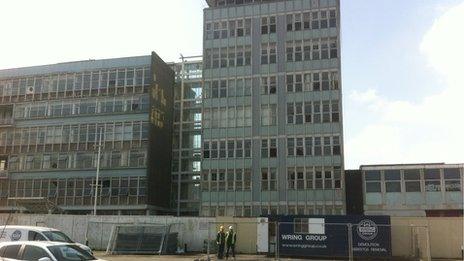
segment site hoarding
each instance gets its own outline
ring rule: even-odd
[[[317,257],[349,257],[351,252],[354,257],[391,257],[391,241],[390,216],[361,216],[309,215],[299,215],[297,216],[279,216],[269,217],[270,221],[278,222],[277,237],[278,235],[278,248],[280,256]]]

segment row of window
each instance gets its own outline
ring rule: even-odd
[[[337,19],[336,10],[321,10],[317,11],[291,14],[287,14],[286,19],[286,27],[287,31],[294,31],[311,30],[331,28],[337,27]],[[206,23],[205,32],[206,40],[217,39],[225,39],[227,38],[247,36],[251,35],[252,22],[250,18],[244,19],[232,20],[211,22]],[[262,35],[276,33],[276,16],[270,16],[268,17],[261,17],[261,22],[260,26]]]
[[[321,39],[306,40],[302,40],[290,41],[286,42],[286,62],[296,62],[303,61],[320,60],[333,59],[338,58],[337,38],[323,38]]]
[[[307,137],[291,137],[287,138],[287,156],[322,156],[341,155],[341,145],[339,136],[309,136]],[[251,148],[252,144],[251,139],[240,140],[228,139],[226,140],[209,140],[203,142],[203,158],[211,159],[240,158],[247,158],[251,157]],[[261,158],[273,158],[277,157],[277,139],[275,138],[261,139]]]
[[[291,137],[287,138],[287,156],[294,156],[298,157],[303,156],[321,156],[340,155],[341,153],[340,140],[339,136],[316,136],[312,137]]]
[[[333,59],[338,58],[337,38],[321,38],[309,40],[289,42],[286,43],[286,62],[321,60]],[[252,61],[251,54],[251,45],[245,45],[247,46],[228,47],[205,49],[204,62],[205,60],[205,68],[220,68],[235,67],[251,65]],[[277,64],[277,43],[263,43],[261,46],[260,64]]]
[[[216,98],[235,97],[250,96],[252,92],[252,78],[238,78],[236,79],[225,79],[221,80],[205,81],[203,90],[204,98]]]
[[[211,158],[212,159],[239,158],[251,158],[251,145],[252,147],[251,139],[228,139],[226,140],[209,140],[203,142],[203,158],[207,159]]]
[[[35,154],[21,155],[11,155],[8,162],[9,170],[12,171],[34,171],[38,170],[65,169],[87,169],[96,167],[97,159],[96,153],[92,152],[68,152],[66,153]],[[101,155],[100,166],[102,168],[135,167],[144,167],[146,164],[146,150],[129,150],[115,151],[103,151]]]
[[[52,117],[64,117],[74,115],[80,115],[104,113],[116,113],[139,112],[148,112],[149,106],[149,96],[141,96],[139,97],[115,98],[113,97],[109,98],[66,101],[62,101],[44,102],[32,104],[32,103],[21,105],[15,105],[13,116],[17,119],[22,119]]]
[[[287,169],[287,189],[294,190],[317,189],[337,189],[341,188],[341,167],[292,167]],[[252,188],[251,176],[252,174],[250,169],[210,169],[212,170],[202,172],[202,191],[237,191],[248,190]],[[278,190],[278,173],[277,168],[262,168],[260,176],[260,189],[263,191],[274,191]]]
[[[0,80],[0,96],[13,96],[36,95],[42,93],[49,93],[104,89],[114,87],[137,86],[149,85],[151,82],[151,74],[149,66],[144,68],[126,68],[77,73],[72,73],[22,78]]]
[[[287,103],[287,124],[323,123],[336,122],[340,122],[339,100],[333,100],[331,101],[294,102]],[[235,107],[224,107],[204,109],[203,116],[203,124],[204,128],[223,128],[246,127],[251,126],[252,121],[251,110],[251,106],[239,106]],[[261,104],[260,119],[262,126],[273,126],[277,124],[277,104]]]
[[[312,71],[308,72],[287,74],[285,78],[286,92],[320,91],[333,90],[339,90],[339,78],[338,71]],[[220,98],[233,97],[250,96],[252,93],[252,78],[239,78],[237,79],[226,79],[207,81],[204,82],[204,98]],[[260,77],[260,84],[261,94],[265,95],[272,94],[276,94],[278,89],[277,82],[277,75],[272,75],[268,76]]]
[[[323,101],[301,102],[293,102],[287,103],[287,124],[319,123],[340,122],[339,100],[325,100]]]
[[[9,184],[3,184],[10,187],[0,192],[0,197],[47,197],[51,198],[58,197],[94,197],[95,178],[69,178],[67,179],[40,179],[18,180],[10,180]],[[99,180],[99,197],[112,196],[145,196],[146,192],[146,177],[116,177],[110,178],[104,177]]]
[[[227,47],[219,48],[205,49],[204,56],[204,65],[206,69],[215,68],[238,67],[251,65],[252,56],[251,55],[251,45],[246,45],[242,46]]]
[[[260,214],[264,216],[269,215],[329,215],[333,214],[336,215],[341,215],[343,212],[343,207],[340,206],[336,207],[329,205],[324,206],[322,205],[315,205],[317,206],[309,205],[308,206],[302,205],[271,205],[267,202],[262,202],[262,206],[231,206],[227,207],[223,206],[203,206],[201,210],[201,216],[241,216],[250,217],[252,214],[252,210],[256,211],[258,216],[260,212]],[[298,228],[294,231],[299,231]],[[300,231],[304,231],[303,229]]]
[[[458,168],[447,168],[443,170],[443,181],[440,169],[426,169],[422,171],[419,169],[409,169],[401,171],[399,170],[384,170],[382,176],[380,171],[375,170],[369,171],[365,171],[365,185],[367,193],[378,192],[394,193],[395,192],[423,192],[421,191],[431,192],[448,191],[461,191],[461,176]]]
[[[135,121],[133,122],[110,122],[102,124],[91,123],[89,124],[80,124],[38,127],[30,127],[11,129],[5,129],[0,131],[0,146],[23,146],[39,144],[57,144],[80,143],[98,143],[100,131],[102,132],[102,141],[107,142],[129,140],[144,140],[148,139],[148,122]]]
[[[251,36],[251,18],[239,19],[225,21],[211,22],[206,23],[205,28],[205,34],[206,40],[217,39],[225,39],[229,37],[236,37]]]
[[[329,167],[317,167],[292,167],[287,169],[287,188],[291,190],[318,189],[341,189],[341,169],[339,166]]]
[[[287,27],[287,31],[315,30],[318,29],[333,28],[337,27],[337,16],[335,8],[330,10],[325,10],[306,12],[303,13],[287,14],[286,19]]]
[[[203,109],[203,128],[222,128],[245,127],[250,127],[252,123],[252,110],[251,106],[237,106],[235,107],[221,107],[217,108]]]
[[[286,88],[287,92],[319,91],[334,90],[339,90],[339,76],[338,71],[318,71],[316,72],[309,72],[290,74],[286,74]]]
[[[204,170],[202,173],[202,178],[201,187],[202,191],[242,191],[251,190],[251,169],[238,169],[218,169]]]

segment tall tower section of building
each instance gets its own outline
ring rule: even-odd
[[[290,0],[284,1],[210,0],[204,14],[203,117],[201,195],[201,215],[218,215],[255,216],[265,214],[345,214],[343,179],[344,164],[343,153],[342,104],[340,76],[340,4],[338,0]]]

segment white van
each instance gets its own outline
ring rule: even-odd
[[[74,244],[78,246],[87,252],[92,253],[91,249],[87,246],[73,241],[65,234],[57,229],[45,227],[31,226],[2,225],[4,226],[0,226],[0,242],[19,241],[41,241],[62,242]]]

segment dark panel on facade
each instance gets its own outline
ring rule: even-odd
[[[364,213],[363,204],[363,195],[362,176],[362,172],[359,170],[345,170],[345,180],[346,202],[346,215],[361,215]]]
[[[175,77],[175,73],[156,53],[152,52],[151,70],[152,72],[152,83],[149,90],[150,98],[149,145],[147,168],[147,186],[148,204],[153,206],[158,209],[165,210],[169,208],[170,192],[172,151],[173,113],[173,92]]]

